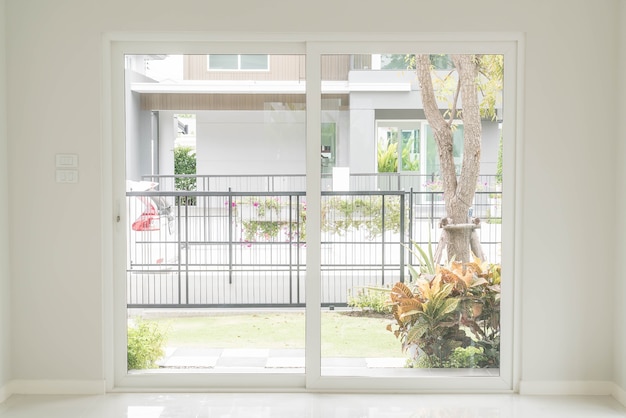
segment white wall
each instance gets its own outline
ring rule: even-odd
[[[13,375],[14,379],[103,380],[102,298],[100,210],[102,172],[100,138],[102,33],[110,31],[165,31],[326,32],[376,30],[389,33],[401,28],[431,32],[460,31],[518,31],[526,33],[523,139],[523,238],[520,265],[522,272],[522,362],[521,377],[528,386],[550,382],[609,381],[613,378],[612,296],[615,284],[612,245],[614,234],[614,139],[617,134],[615,106],[617,9],[618,0],[542,0],[418,2],[361,0],[301,2],[283,0],[251,1],[243,8],[240,2],[178,1],[176,19],[172,19],[170,1],[158,0],[85,2],[81,0],[7,0],[9,160],[13,275]],[[54,183],[54,155],[60,151],[80,154],[80,183],[72,185]],[[402,11],[390,19],[381,19],[389,10]],[[626,380],[622,362],[619,382]],[[602,57],[602,71],[598,71],[597,57]],[[74,129],[66,129],[69,115]],[[593,81],[590,88],[581,84],[587,80]]]
[[[624,254],[626,254],[626,220],[623,216],[626,212],[626,170],[626,133],[625,129],[619,129],[619,134],[615,136],[617,140],[616,165],[617,181],[615,187],[617,198],[617,210],[615,218],[616,224],[615,229],[616,233],[615,270],[614,278],[615,284],[614,302],[615,306],[614,325],[615,342],[614,347],[614,359],[615,383],[619,386],[618,391],[622,402],[626,404],[626,278],[624,274]],[[621,24],[619,34],[619,60],[618,73],[623,75],[626,70],[626,28]],[[618,120],[623,120],[626,115],[626,81],[620,76],[619,93],[620,100]],[[620,2],[619,18],[621,22],[626,22],[626,6],[625,2]]]
[[[11,348],[10,295],[9,240],[8,229],[9,221],[8,200],[9,196],[8,187],[7,151],[6,118],[6,59],[5,61],[6,51],[5,45],[6,39],[4,31],[5,25],[5,0],[0,0],[0,403],[8,393],[7,385],[11,378],[11,367],[10,356]]]
[[[101,380],[103,375],[102,334],[101,221],[101,164],[100,160],[101,114],[101,16],[92,2],[70,1],[57,2],[8,0],[7,5],[7,102],[9,149],[9,191],[12,272],[13,376],[14,380]],[[59,184],[55,182],[55,153],[74,153],[79,155],[79,184]]]

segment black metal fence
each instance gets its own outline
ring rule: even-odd
[[[307,250],[306,229],[307,210],[305,193],[294,191],[257,192],[231,191],[153,191],[127,191],[128,224],[127,303],[129,308],[148,307],[269,307],[304,306]],[[321,275],[310,279],[319,281],[323,306],[345,306],[350,295],[367,286],[388,286],[407,277],[407,265],[416,263],[407,247],[414,243],[425,248],[431,243],[435,247],[440,235],[438,221],[445,213],[440,191],[388,190],[390,191],[322,192],[321,233]],[[473,213],[482,220],[479,233],[487,261],[499,263],[501,242],[500,191],[478,190],[475,199]]]

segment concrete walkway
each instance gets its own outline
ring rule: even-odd
[[[173,347],[167,347],[165,358],[157,363],[163,369],[211,369],[217,371],[229,372],[235,369],[254,369],[259,371],[292,372],[303,372],[305,367],[305,354],[304,349],[226,349],[183,347],[179,348]],[[389,368],[401,368],[405,366],[406,358],[322,358],[322,367]]]

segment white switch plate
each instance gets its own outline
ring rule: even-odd
[[[78,183],[78,170],[56,170],[56,182],[59,183]]]
[[[78,154],[56,154],[56,168],[78,168]]]

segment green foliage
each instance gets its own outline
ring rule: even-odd
[[[455,67],[450,56],[446,54],[431,54],[429,56],[432,68],[439,71],[451,70]],[[395,60],[390,61],[396,64],[394,68],[400,68],[410,70],[414,70],[416,67],[416,58],[414,54],[404,55],[402,60],[394,56]]]
[[[191,175],[196,174],[196,155],[191,147],[180,146],[174,148],[174,171],[175,175]],[[175,179],[175,190],[190,191],[196,190],[196,177],[177,177]],[[195,197],[189,197],[181,200],[181,204],[195,204]]]
[[[398,146],[397,142],[392,142],[388,140],[384,143],[379,142],[377,152],[377,160],[378,172],[398,172],[397,146]]]
[[[297,204],[291,206],[293,219],[290,219],[288,212],[282,213],[284,209],[289,209],[289,204],[284,203],[277,197],[271,198],[251,198],[240,201],[233,204],[234,210],[240,210],[242,238],[244,242],[269,241],[274,241],[279,238],[279,234],[282,230],[285,234],[286,241],[304,241],[306,237],[305,233],[306,215],[306,205],[301,202],[296,215]]]
[[[430,59],[433,69],[438,70],[450,70],[454,68],[454,65],[449,55],[445,54],[431,54]]]
[[[455,349],[450,357],[450,368],[474,368],[481,364],[485,363],[487,357],[483,354],[483,350],[479,347],[469,346],[464,348],[460,347]]]
[[[436,264],[433,253],[432,248],[432,244],[429,239],[428,245],[426,250],[422,249],[417,243],[413,242],[411,247],[408,247],[409,251],[415,256],[418,262],[419,268],[419,273],[414,265],[409,265],[409,271],[413,279],[416,280],[423,274],[428,274],[432,275],[436,274]]]
[[[500,102],[503,89],[504,63],[504,55],[476,55],[474,60],[477,60],[479,76],[476,81],[476,85],[481,95],[481,100],[479,104],[481,116],[482,118],[494,120],[497,118],[496,109]],[[430,55],[431,66],[433,70],[451,70],[443,75],[434,74],[433,84],[436,88],[436,94],[438,99],[449,103],[447,115],[454,104],[452,98],[457,87],[457,78],[453,76],[454,71],[454,65],[449,55],[437,54],[439,55]],[[409,65],[411,69],[415,69],[415,58],[413,55]]]
[[[398,144],[397,140],[388,139],[386,142],[379,142],[377,146],[377,162],[378,172],[398,172]],[[412,171],[419,171],[419,161],[411,159],[411,148],[412,150],[414,140],[412,139],[404,145],[402,149],[402,166],[403,170]]]
[[[128,327],[127,346],[127,364],[128,370],[156,368],[156,361],[164,356],[164,346],[166,342],[166,332],[160,327],[158,323],[137,319],[134,326]]]
[[[392,232],[396,233],[400,231],[401,211],[401,202],[399,196],[369,196],[361,198],[347,199],[340,197],[334,197],[324,202],[322,206],[322,231],[342,235],[351,230],[362,229],[367,232],[368,239],[373,239],[385,232]],[[297,214],[293,213],[291,221],[285,214],[281,214],[281,210],[286,208],[285,204],[274,198],[261,200],[247,200],[232,203],[234,210],[241,211],[240,215],[243,240],[247,242],[274,240],[279,236],[279,232],[283,231],[288,241],[299,241],[304,242],[306,238],[306,204],[301,203]],[[384,226],[383,223],[383,198],[385,207]],[[410,208],[405,207],[405,212]]]
[[[423,355],[419,356],[415,359],[411,359],[407,362],[407,366],[413,368],[477,368],[482,367],[481,364],[486,364],[487,360],[487,357],[484,353],[482,348],[473,346],[466,347],[458,347],[453,350],[448,359],[442,360],[436,356]]]
[[[498,155],[497,161],[496,176],[496,180],[497,184],[502,184],[502,177],[503,171],[502,173],[503,167],[502,168],[503,160],[503,141],[502,134],[501,134],[499,142]]]
[[[401,341],[403,350],[413,352],[413,357],[410,364],[416,367],[465,367],[471,357],[473,362],[470,367],[499,367],[500,337],[500,266],[483,263],[479,260],[469,263],[451,262],[447,267],[437,267],[435,275],[419,273],[411,289],[403,283],[396,283],[390,293],[390,302],[395,322],[387,327]],[[471,346],[479,348],[480,353],[470,350],[458,351]],[[415,267],[412,272],[417,273]]]
[[[411,150],[413,147],[414,140],[412,139],[404,145],[402,149],[402,169],[406,171],[419,171],[419,160],[412,160],[411,154]]]
[[[340,235],[344,234],[348,231],[363,228],[367,231],[369,239],[373,239],[378,236],[384,231],[400,232],[400,198],[397,196],[375,196],[365,198],[345,199],[338,197],[334,197],[325,202],[322,207],[322,230],[325,232],[331,232]],[[383,223],[383,197],[385,208],[384,226]]]
[[[356,294],[352,295],[350,292],[348,295],[348,306],[360,309],[364,311],[370,311],[382,314],[387,314],[391,313],[391,307],[388,303],[390,289],[385,289],[372,287],[358,288]]]
[[[242,224],[243,237],[245,241],[250,242],[257,241],[261,236],[265,241],[269,241],[278,237],[278,235],[282,227],[287,224],[287,222],[269,221],[256,221],[252,220],[250,221],[243,221]]]
[[[480,103],[480,111],[483,118],[494,120],[497,118],[496,109],[499,103],[503,87],[504,65],[504,55],[478,55],[477,58],[478,61],[479,77],[476,83],[480,93],[482,94],[482,99]]]

